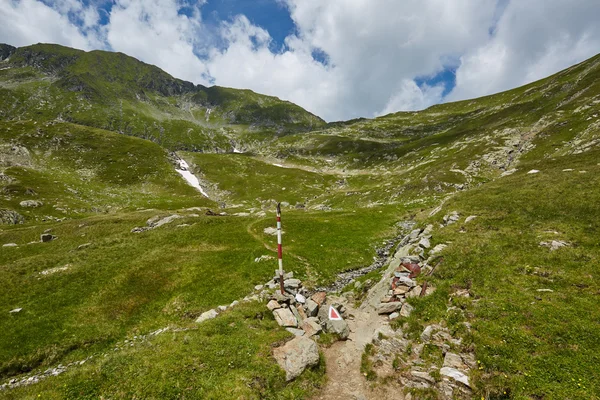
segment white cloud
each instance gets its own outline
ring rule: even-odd
[[[513,88],[545,77],[586,59],[596,54],[600,48],[600,2],[593,0],[528,0],[510,2],[499,21],[494,36],[484,45],[470,50],[461,58],[461,65],[457,72],[457,86],[449,96],[448,101],[475,97]]]
[[[287,37],[283,48],[274,51],[268,31],[254,25],[243,15],[217,26],[206,26],[201,15],[203,1],[181,13],[181,0],[116,0],[105,26],[99,25],[99,11],[76,0],[55,0],[50,7],[38,0],[0,0],[0,40],[19,46],[39,42],[55,42],[84,49],[101,48],[120,51],[162,68],[177,77],[199,83],[246,88],[292,101],[329,120],[378,115],[400,110],[421,109],[441,101],[483,95],[517,86],[545,76],[594,55],[600,47],[600,3],[596,0],[327,0],[277,0],[288,8],[297,31]],[[417,85],[415,78],[434,75],[458,60],[457,86],[445,99],[443,86]],[[327,65],[314,61],[313,51],[323,51],[328,57]]]
[[[36,0],[22,0],[18,1],[6,0],[0,0],[0,41],[6,42],[16,46],[22,46],[40,42],[47,43],[58,43],[68,46],[87,50],[101,46],[99,41],[94,37],[88,38],[75,26],[70,23],[67,14],[71,7],[68,3],[78,3],[74,1],[70,2],[65,1],[61,2],[59,11],[54,9]],[[84,7],[79,5],[79,10],[84,11]]]

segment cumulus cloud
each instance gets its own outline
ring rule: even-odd
[[[456,74],[457,78],[456,86],[446,100],[465,99],[489,94],[508,89],[538,80],[597,54],[600,48],[600,2],[591,0],[529,0],[527,1],[512,1],[506,7],[502,16],[499,20],[493,36],[488,42],[465,53],[461,59],[461,64]]]
[[[0,41],[23,45],[39,42],[54,42],[85,49],[97,48],[120,51],[162,68],[173,75],[197,83],[246,88],[292,101],[330,121],[365,116],[370,117],[396,111],[422,109],[436,103],[488,94],[533,81],[594,55],[600,47],[600,3],[596,0],[479,0],[327,0],[276,0],[287,8],[296,28],[279,48],[273,44],[268,31],[251,23],[245,16],[239,15],[216,26],[207,26],[202,17],[202,0],[193,7],[178,0],[115,0],[106,23],[101,23],[98,10],[77,0],[58,0],[45,4],[38,0],[0,0]],[[447,89],[442,82],[435,85],[419,84],[424,76],[431,77],[449,67],[456,69],[456,87],[446,96]],[[324,55],[317,60],[313,56],[314,52]]]

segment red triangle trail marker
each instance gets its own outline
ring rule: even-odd
[[[343,319],[338,311],[332,306],[330,306],[329,309],[329,319],[332,320],[343,320]]]

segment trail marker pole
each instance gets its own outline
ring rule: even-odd
[[[281,207],[279,202],[277,205],[277,230],[278,248],[277,246],[278,254],[279,274],[280,280],[280,286],[281,294],[283,295],[285,294],[284,285],[284,276],[282,260],[282,244],[281,221]]]

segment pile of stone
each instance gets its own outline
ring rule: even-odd
[[[284,284],[285,294],[280,294],[279,275],[276,270],[276,276],[264,286],[275,291],[268,298],[267,308],[272,312],[277,323],[296,336],[317,337],[322,331],[332,333],[342,340],[348,339],[349,333],[349,328],[346,320],[329,320],[329,307],[333,306],[340,316],[345,316],[346,311],[342,304],[329,304],[325,292],[317,292],[308,298],[308,291],[302,286],[302,282],[298,279],[294,279],[291,272],[284,275]]]

